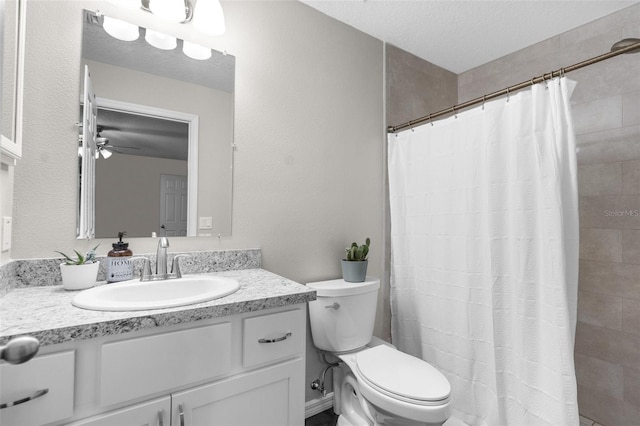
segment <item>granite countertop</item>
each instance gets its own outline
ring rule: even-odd
[[[316,293],[305,286],[262,269],[242,269],[207,274],[237,279],[241,286],[237,292],[225,297],[201,303],[172,308],[140,311],[112,312],[86,310],[72,306],[71,301],[77,292],[64,290],[61,286],[48,286],[17,288],[0,298],[0,344],[4,344],[14,337],[21,335],[29,335],[37,338],[42,346],[92,338],[219,317],[308,302],[316,299]]]

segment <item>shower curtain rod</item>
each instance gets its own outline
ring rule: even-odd
[[[625,53],[640,53],[640,39],[632,38],[628,38],[620,41],[614,44],[609,52],[578,63],[531,79],[495,92],[473,99],[416,119],[408,121],[402,124],[395,126],[388,126],[387,133],[394,133],[431,121],[436,118],[452,113],[456,113],[462,109],[467,108],[504,95],[508,95],[513,92],[559,76],[563,76],[565,73],[579,69]]]

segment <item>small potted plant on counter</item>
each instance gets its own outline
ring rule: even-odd
[[[366,273],[368,262],[367,257],[369,250],[370,238],[366,238],[365,244],[360,246],[355,242],[345,249],[346,255],[342,262],[343,279],[347,282],[364,282],[366,278]]]
[[[65,290],[80,290],[93,287],[96,283],[99,266],[99,261],[95,260],[96,255],[95,251],[98,245],[83,255],[74,249],[76,256],[77,257],[73,258],[61,252],[55,251],[64,257],[65,261],[60,264],[60,268],[62,277],[62,285]]]

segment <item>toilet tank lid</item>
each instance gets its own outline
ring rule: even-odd
[[[377,291],[380,286],[380,280],[368,276],[364,282],[347,282],[342,279],[331,280],[318,282],[313,282],[305,284],[311,289],[315,290],[318,297],[333,297],[354,295]]]

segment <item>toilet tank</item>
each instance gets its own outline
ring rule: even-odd
[[[347,352],[367,345],[372,340],[380,280],[367,278],[364,282],[357,283],[347,282],[342,279],[308,283],[307,287],[317,292],[317,299],[309,303],[309,310],[312,338],[316,348],[332,352]]]

